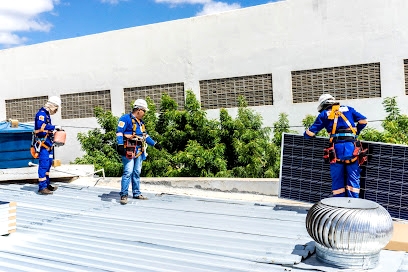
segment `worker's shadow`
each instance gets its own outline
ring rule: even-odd
[[[112,202],[113,201],[120,201],[120,196],[118,191],[112,191],[110,192],[106,194],[106,193],[99,195],[97,196],[100,197],[102,201]]]
[[[308,207],[299,206],[289,205],[285,205],[277,204],[279,205],[274,205],[276,206],[272,209],[277,210],[292,211],[296,212],[300,214],[307,214],[309,209]]]
[[[20,190],[27,191],[38,193],[38,186],[34,186],[26,185],[20,188],[22,189]]]

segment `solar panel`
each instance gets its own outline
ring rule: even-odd
[[[332,196],[331,186],[330,165],[324,163],[323,156],[323,149],[328,143],[328,138],[316,137],[312,139],[306,139],[301,135],[285,133],[283,137],[281,156],[280,183],[280,188],[279,197],[311,203],[315,203],[325,198]],[[367,199],[378,203],[388,210],[392,217],[408,220],[408,146],[380,143],[362,141],[363,148],[368,148],[368,161],[361,166],[360,189],[360,198]]]

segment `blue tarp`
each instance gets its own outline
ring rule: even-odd
[[[37,163],[38,161],[31,156],[30,150],[32,138],[32,133],[34,129],[34,125],[26,124],[18,124],[18,127],[13,128],[10,122],[0,122],[0,169],[28,167],[28,162]]]
[[[14,133],[29,132],[31,133],[34,129],[34,125],[26,124],[19,123],[17,128],[12,128],[12,126],[10,122],[0,122],[0,133]]]

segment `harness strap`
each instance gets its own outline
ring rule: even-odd
[[[351,133],[338,133],[330,135],[330,137],[334,138],[335,137],[355,137],[355,134]]]
[[[353,157],[352,159],[346,160],[341,160],[336,158],[336,163],[340,163],[347,164],[354,163],[358,158],[358,156]]]
[[[349,121],[342,112],[338,111],[340,112],[340,115],[342,118],[346,123],[347,124],[354,135],[356,134],[356,130],[351,124]]]
[[[41,147],[45,148],[47,151],[51,151],[53,148],[53,146],[48,146],[45,142],[47,138],[48,135],[47,135],[43,138],[41,138],[37,137],[34,133],[32,143],[32,147],[34,148],[36,153],[39,153],[41,149]]]
[[[340,105],[338,104],[339,105],[334,105],[332,106],[332,110],[328,118],[330,119],[334,119],[334,121],[330,137],[329,141],[331,142],[329,143],[333,142],[333,137],[338,137],[336,133],[337,125],[339,116],[344,120],[349,127],[352,132],[353,133],[343,133],[346,134],[351,134],[349,135],[340,135],[343,136],[354,136],[355,138],[356,133],[356,129],[354,128],[350,122],[340,110]],[[341,134],[340,132],[339,135]]]
[[[145,125],[140,123],[137,119],[132,116],[130,116],[132,121],[132,134],[128,136],[132,137],[131,138],[127,138],[124,144],[125,149],[129,148],[130,149],[126,151],[126,156],[129,158],[138,158],[145,151],[146,135],[145,131],[146,133]],[[136,135],[137,124],[139,124],[141,132],[143,133],[143,136],[140,136]],[[139,142],[141,147],[141,151],[136,153],[136,148],[138,145]]]
[[[136,123],[138,123],[141,128],[141,133],[142,131],[143,135],[145,135],[146,129],[145,130],[145,125],[140,123],[135,117],[134,119],[131,115],[132,125],[133,123],[132,132],[133,137],[141,137],[136,135],[136,130],[137,126]]]
[[[328,146],[324,150],[323,158],[326,163],[330,163],[351,164],[358,161],[359,165],[363,164],[367,159],[367,149],[363,149],[361,145],[360,141],[356,140],[356,130],[345,116],[340,110],[340,105],[333,105],[332,110],[329,114],[328,119],[333,120],[333,124],[331,132]],[[355,147],[353,153],[353,158],[349,159],[343,160],[337,158],[334,146],[335,143],[332,141],[335,139],[353,140]],[[339,130],[339,133],[336,133],[338,121],[338,117],[340,117],[345,121],[349,128],[352,133],[346,132]],[[333,195],[342,193],[343,192],[337,191],[333,191]],[[339,138],[343,136],[345,138]],[[344,131],[348,131],[347,129]]]
[[[49,151],[53,149],[53,146],[48,146],[44,143],[46,142],[41,142],[41,146],[45,148]]]

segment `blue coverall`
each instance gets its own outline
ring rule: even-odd
[[[350,160],[354,158],[353,154],[355,147],[355,137],[342,137],[338,131],[351,130],[350,127],[344,119],[339,116],[335,133],[331,134],[334,123],[334,119],[329,119],[333,106],[322,111],[317,117],[314,123],[304,133],[304,137],[308,139],[313,137],[321,130],[325,128],[330,135],[330,137],[333,137],[334,148],[337,159],[342,160]],[[351,163],[330,163],[330,170],[332,181],[332,192],[334,197],[345,197],[343,196],[358,198],[360,190],[360,174],[361,170],[358,163],[358,160]],[[356,136],[358,136],[361,131],[367,124],[366,117],[361,114],[351,107],[342,105],[339,109],[349,122],[352,127],[356,130]],[[347,135],[354,135],[351,133],[347,133]]]
[[[50,115],[48,111],[43,107],[37,113],[35,117],[35,134],[43,143],[41,146],[39,156],[39,165],[38,169],[39,185],[39,191],[43,190],[50,184],[50,180],[49,175],[53,160],[54,155],[53,144],[53,132],[56,126],[52,125]]]
[[[140,178],[142,163],[146,158],[146,152],[142,150],[142,145],[137,145],[135,149],[135,156],[131,159],[127,158],[126,156],[122,156],[122,162],[124,166],[122,178],[121,183],[121,189],[120,196],[127,196],[130,182],[132,183],[132,193],[134,198],[141,195],[140,188]],[[124,138],[133,138],[132,135],[136,135],[140,137],[144,137],[147,144],[153,146],[157,143],[146,133],[145,125],[143,121],[136,118],[131,113],[123,115],[119,120],[118,125],[116,132],[118,145],[122,145],[126,143]]]

